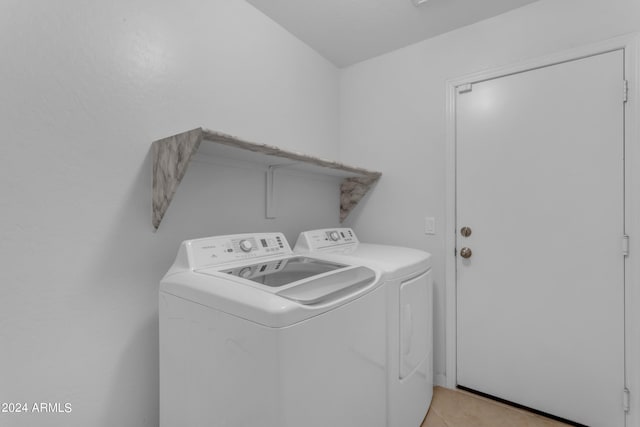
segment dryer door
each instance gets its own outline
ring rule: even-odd
[[[432,307],[431,270],[400,284],[400,338],[399,342],[400,348],[400,365],[399,374],[400,379],[408,377],[418,368],[428,355],[431,347],[432,337]]]

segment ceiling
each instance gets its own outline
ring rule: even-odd
[[[415,6],[411,0],[248,0],[247,1],[339,67],[344,67],[399,48],[497,15],[533,2],[538,0],[428,0],[419,7]]]

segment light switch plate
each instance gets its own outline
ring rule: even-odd
[[[435,218],[431,217],[425,217],[425,223],[424,230],[425,234],[431,234],[431,235],[435,234]]]

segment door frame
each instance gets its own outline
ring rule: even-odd
[[[455,388],[457,384],[457,364],[456,262],[455,250],[456,244],[456,105],[457,86],[476,83],[612,51],[622,49],[624,53],[624,73],[629,86],[624,119],[624,169],[624,197],[625,233],[629,236],[629,254],[624,261],[625,271],[625,334],[624,351],[625,387],[630,390],[630,409],[626,417],[626,426],[640,425],[640,149],[640,77],[640,34],[631,34],[527,61],[467,75],[447,81],[446,128],[446,194],[445,237],[446,349],[446,387]],[[623,89],[621,81],[620,95],[622,103]],[[621,406],[623,397],[623,385],[621,385]]]

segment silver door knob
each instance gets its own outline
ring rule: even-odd
[[[466,259],[470,258],[472,255],[472,251],[471,249],[467,247],[463,247],[460,251],[460,256]]]

